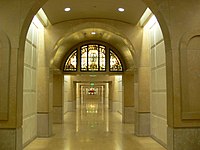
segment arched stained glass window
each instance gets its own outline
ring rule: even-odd
[[[122,64],[120,60],[113,50],[110,49],[103,45],[97,44],[86,44],[88,45],[84,45],[78,48],[74,51],[71,54],[67,59],[65,62],[64,69],[64,71],[69,72],[77,71],[77,68],[81,68],[80,69],[79,71],[87,72],[105,72],[106,70],[112,72],[122,72],[123,70]],[[77,65],[77,58],[80,58],[80,61]],[[110,67],[109,68],[109,70],[107,70],[106,66]]]
[[[64,71],[77,71],[77,50],[76,50],[73,52],[72,53],[68,58],[66,62],[65,61]]]
[[[110,71],[122,71],[122,66],[120,61],[116,54],[111,50],[110,51]]]

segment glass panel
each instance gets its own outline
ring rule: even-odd
[[[122,71],[122,67],[121,63],[119,59],[116,55],[111,49],[110,51],[110,71]]]
[[[87,53],[87,46],[82,46],[81,49],[81,71],[87,71],[87,56],[88,58]]]
[[[99,68],[98,61],[99,56],[98,51],[98,45],[88,45],[88,71],[98,71],[98,66]]]
[[[99,67],[100,67],[99,70],[101,71],[105,71],[106,70],[105,65],[106,67],[106,59],[105,54],[106,56],[106,51],[104,46],[99,46],[99,56],[100,54]]]
[[[64,71],[77,71],[77,50],[75,50],[68,58],[66,62],[64,67]]]

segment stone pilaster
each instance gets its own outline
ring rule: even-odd
[[[0,149],[3,150],[22,150],[22,128],[16,128],[12,129],[0,129]]]
[[[149,136],[150,134],[150,113],[136,112],[135,113],[135,135],[140,136]]]
[[[200,148],[200,128],[174,128],[168,127],[168,145],[167,149],[170,150],[199,150]]]

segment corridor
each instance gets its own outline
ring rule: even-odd
[[[49,138],[38,138],[26,147],[25,146],[24,150],[166,150],[152,139],[148,137],[138,137],[134,136],[134,124],[123,124],[121,120],[122,119],[121,115],[117,112],[110,112],[108,108],[104,107],[101,102],[88,101],[90,102],[83,103],[76,111],[66,113],[64,120],[64,124],[53,124],[53,135]]]

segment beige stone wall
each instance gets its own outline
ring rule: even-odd
[[[123,96],[123,101],[122,99],[123,103],[123,122],[128,123],[134,123],[135,121],[135,105],[134,88],[134,74],[131,72],[125,72],[123,75],[123,85],[121,90],[124,92],[122,92]]]
[[[122,80],[122,76],[116,76],[116,77],[118,81],[118,95],[119,99],[118,97],[119,101],[119,110],[118,110],[122,115],[123,103],[123,89]]]
[[[111,95],[112,93],[112,111],[117,112],[123,113],[122,112],[122,91],[123,93],[122,88],[122,77],[121,75],[117,76],[118,75],[114,76],[113,77],[112,89],[113,88]]]
[[[29,29],[26,39],[25,47],[24,64],[24,78],[23,97],[23,143],[24,145],[28,143],[34,139],[37,135],[37,98],[36,93],[37,95],[36,84],[37,59],[38,45],[38,28],[36,23],[32,22]]]
[[[125,72],[123,76],[124,92],[124,106],[127,107],[134,107],[135,103],[134,105],[134,76],[132,72]]]
[[[151,135],[155,138],[160,142],[165,145],[167,144],[167,105],[166,84],[166,70],[165,49],[165,44],[163,38],[162,32],[159,25],[156,19],[154,23],[149,29],[150,49],[151,74],[151,79],[150,104],[150,108],[151,116],[150,114],[151,126]]]
[[[8,120],[8,105],[9,87],[9,74],[10,56],[10,45],[9,40],[6,34],[2,31],[0,31],[0,86],[1,84],[0,91],[0,120]]]
[[[196,103],[199,98],[198,90],[199,84],[198,74],[199,69],[198,67],[192,68],[195,63],[199,64],[199,56],[195,54],[199,47],[192,47],[194,40],[200,36],[196,34],[200,24],[199,19],[199,1],[195,0],[190,1],[186,0],[181,1],[175,0],[174,1],[164,0],[160,1],[156,0],[143,0],[156,14],[162,26],[164,32],[167,55],[168,91],[168,117],[168,125],[174,129],[181,128],[181,130],[177,130],[176,135],[173,129],[169,136],[173,141],[170,145],[170,149],[180,150],[184,149],[191,150],[196,144],[196,149],[198,149],[199,144],[190,138],[193,137],[198,141],[199,129],[194,132],[185,132],[186,128],[184,127],[199,127],[200,125],[199,115],[200,109]],[[19,147],[21,136],[16,135],[18,130],[21,133],[20,129],[22,124],[22,108],[21,110],[22,102],[22,85],[23,81],[22,78],[23,58],[24,40],[26,31],[26,27],[28,27],[31,19],[39,7],[47,1],[45,0],[36,0],[20,1],[22,0],[8,1],[0,1],[1,6],[5,6],[0,11],[0,18],[1,22],[0,26],[8,36],[11,45],[10,50],[10,66],[8,67],[10,71],[9,80],[9,89],[9,98],[2,101],[8,101],[9,106],[6,112],[8,114],[7,121],[1,121],[0,124],[1,129],[6,129],[8,132],[1,132],[0,149],[15,149]],[[181,41],[184,35],[190,31],[194,32],[193,35],[195,37],[187,47],[186,45],[187,50],[193,50],[189,52],[180,49],[180,44],[185,44],[185,41]],[[38,104],[40,107],[41,116],[43,116],[45,112],[49,111],[49,104],[47,100],[49,94],[46,90],[41,97],[43,101]],[[44,81],[41,87],[41,89],[48,89],[43,77],[48,78],[48,73],[49,69],[44,67],[40,70],[44,72],[41,76],[41,81]],[[138,37],[138,33],[130,32],[130,30],[126,30],[126,32],[130,37]],[[70,29],[75,25],[71,24],[63,28]],[[189,92],[189,98],[183,98],[186,92]],[[119,24],[114,22],[110,25],[119,26]],[[122,26],[119,30],[127,29],[126,26]],[[189,66],[185,66],[185,62],[189,61]],[[196,87],[194,91],[189,89],[191,87]],[[43,126],[44,118],[40,118]],[[136,42],[134,46],[137,48],[136,46],[140,44]],[[57,32],[65,33],[58,29]],[[53,49],[50,45],[49,52]],[[191,61],[193,57],[195,57],[195,61]],[[189,102],[189,108],[185,108]],[[47,43],[53,41],[55,41],[50,39]],[[10,128],[12,128],[13,132],[10,132]],[[57,35],[58,39],[62,36]],[[81,25],[83,23],[79,22],[77,23]],[[189,69],[195,69],[191,72]],[[186,89],[182,89],[182,87],[186,87]],[[177,144],[177,140],[181,142]],[[187,144],[187,148],[183,147]],[[188,136],[192,133],[193,136]],[[45,55],[44,56],[50,54],[50,52]],[[0,89],[4,88],[2,85]],[[50,126],[48,123],[46,127]],[[187,59],[184,59],[185,55]],[[181,72],[184,70],[185,68],[185,72]],[[190,79],[188,81],[184,79]],[[195,96],[195,102],[193,96]],[[47,114],[47,119],[49,118]]]
[[[81,83],[76,83],[76,92],[75,90],[76,94],[76,108],[79,108],[81,103]]]
[[[64,77],[64,113],[66,113],[73,110],[73,104],[72,100],[73,102],[72,98],[73,100],[72,95],[72,91],[73,89],[71,81],[71,76],[67,75],[66,75]]]
[[[64,78],[62,74],[54,74],[53,77],[53,123],[63,123],[64,109],[64,99],[63,101],[64,95]]]

